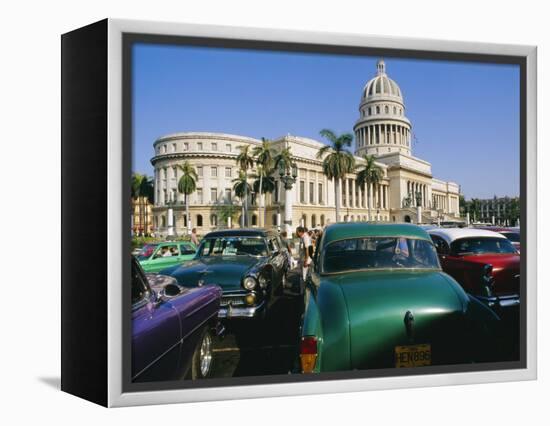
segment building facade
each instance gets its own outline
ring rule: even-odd
[[[479,209],[474,216],[476,221],[497,225],[514,226],[519,225],[520,211],[520,202],[519,197],[495,197],[494,198],[477,200],[479,204]]]
[[[323,226],[330,222],[376,220],[380,221],[433,223],[439,220],[459,220],[459,187],[456,183],[439,180],[432,176],[430,162],[412,156],[411,137],[411,124],[405,115],[405,105],[400,87],[386,75],[385,63],[379,60],[375,77],[368,81],[362,92],[359,108],[359,117],[354,126],[356,164],[362,164],[364,154],[374,155],[384,175],[379,184],[360,187],[356,180],[356,173],[349,174],[341,183],[341,217],[335,218],[334,182],[326,178],[322,171],[322,159],[317,159],[317,153],[324,144],[316,140],[287,134],[272,141],[272,146],[276,153],[289,146],[298,171],[297,177],[290,194],[291,206],[285,206],[285,190],[276,172],[276,191],[265,196],[265,208],[260,219],[256,195],[251,193],[248,224],[269,227],[281,225],[284,209],[289,208],[292,212],[292,227],[302,224],[308,227]],[[260,145],[260,140],[248,137],[218,133],[188,132],[163,136],[154,142],[155,156],[150,160],[154,167],[155,201],[153,209],[155,231],[164,236],[172,226],[176,234],[186,233],[184,195],[177,192],[177,183],[180,177],[177,165],[187,160],[196,168],[198,176],[197,191],[190,196],[191,225],[203,233],[227,225],[220,220],[220,205],[241,202],[235,197],[232,180],[238,176],[236,160],[241,145]],[[236,219],[231,226],[241,223]]]

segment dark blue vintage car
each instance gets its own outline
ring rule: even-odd
[[[290,263],[290,255],[277,232],[260,229],[236,229],[215,231],[208,234],[203,238],[194,259],[184,264],[162,270],[160,273],[174,277],[180,285],[188,287],[199,287],[210,284],[216,284],[222,288],[223,292],[219,314],[220,318],[250,318],[262,319],[283,292]]]
[[[160,275],[146,276],[135,258],[132,259],[132,380],[136,382],[207,378],[211,375],[213,362],[213,340],[221,331],[217,318],[220,303],[221,289],[216,286],[207,286],[192,289],[182,287],[172,278]]]

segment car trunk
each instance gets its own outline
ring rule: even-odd
[[[520,256],[514,253],[512,254],[493,254],[481,255],[465,256],[463,260],[480,264],[491,264],[493,267],[494,287],[493,294],[499,296],[514,294],[519,294],[520,278]]]
[[[420,272],[402,272],[394,271],[373,271],[343,275],[339,281],[348,309],[349,316],[351,367],[359,369],[395,367],[395,346],[427,344],[431,345],[431,364],[446,364],[458,362],[464,358],[464,347],[459,344],[463,339],[464,328],[463,313],[463,301],[459,292],[440,271]],[[412,329],[408,333],[405,324],[406,312],[411,312],[414,318]]]

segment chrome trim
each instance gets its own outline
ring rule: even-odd
[[[262,301],[261,303],[255,306],[243,308],[241,307],[232,307],[231,305],[227,305],[227,307],[220,307],[218,314],[218,318],[228,318],[226,319],[235,318],[251,318],[255,317],[257,313],[264,307],[266,301]]]

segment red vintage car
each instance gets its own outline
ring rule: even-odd
[[[469,293],[486,301],[491,305],[496,304],[501,307],[519,306],[520,295],[520,254],[509,240],[499,233],[487,230],[472,228],[436,228],[428,231],[436,247],[443,270],[454,278]]]

